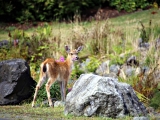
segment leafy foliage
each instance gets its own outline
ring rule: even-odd
[[[154,38],[158,38],[159,37],[160,27],[158,24],[153,25],[153,23],[152,19],[150,19],[148,25],[148,26],[143,24],[140,20],[140,22],[141,28],[139,28],[140,34],[140,38],[142,38],[142,42],[148,42],[152,39],[150,38],[154,36]],[[150,14],[154,13],[154,14],[150,16],[154,17],[155,16],[153,15],[157,13],[154,11]]]
[[[84,1],[86,0],[81,1],[77,0],[72,1],[70,0],[60,0],[62,1],[56,0],[29,0],[31,1],[19,0],[16,1],[12,0],[8,1],[3,1],[1,0],[0,3],[0,7],[4,9],[1,9],[0,12],[1,17],[2,15],[3,20],[6,20],[5,16],[6,17],[8,17],[12,19],[13,20],[19,21],[20,22],[33,20],[31,21],[49,21],[54,19],[54,20],[58,19],[61,20],[64,18],[68,18],[72,19],[72,18],[77,11],[78,11],[80,14],[82,10],[86,10],[89,8],[100,7],[102,3],[103,3],[107,0],[100,0],[98,1],[94,0],[90,0]]]
[[[42,21],[61,20],[61,21],[64,19],[72,19],[75,14],[81,14],[85,12],[86,10],[91,9],[97,9],[103,7],[105,4],[106,6],[104,7],[108,7],[112,6],[115,7],[119,10],[125,10],[129,12],[133,11],[139,8],[143,9],[149,6],[150,1],[152,4],[152,1],[144,0],[138,1],[140,0],[128,0],[130,1],[122,0],[97,0],[81,0],[83,1],[75,0],[60,0],[62,1],[56,0],[31,0],[27,1],[23,0],[15,0],[17,1],[11,0],[0,0],[0,8],[2,8],[0,11],[0,20],[7,21],[11,21],[9,20],[21,22],[22,23],[26,21]]]
[[[118,55],[110,54],[109,57],[111,60],[110,64],[116,64],[121,65],[125,63],[126,59],[124,56],[123,58]]]
[[[95,72],[95,71],[98,67],[100,65],[100,61],[95,57],[89,57],[89,61],[90,59],[89,63],[86,64],[86,68],[88,72]]]
[[[156,109],[159,109],[160,111],[160,91],[158,90],[156,90],[153,97],[150,102],[150,106],[151,106]]]
[[[140,39],[141,37],[143,41],[141,42],[148,42],[150,40],[151,34],[151,23],[152,23],[150,19],[149,26],[148,28],[144,26],[144,24],[140,21],[141,26],[142,28],[140,30]]]
[[[119,81],[124,82],[126,82],[132,86],[136,93],[139,99],[148,106],[150,103],[152,99],[155,95],[155,90],[159,89],[158,88],[158,83],[154,81],[154,71],[156,70],[156,66],[153,70],[152,68],[152,71],[149,72],[147,76],[144,76],[144,74],[142,74],[138,76],[132,76],[127,78],[127,80],[125,80],[121,78],[119,78]]]
[[[50,89],[50,93],[52,98],[61,99],[60,88],[58,83],[56,83],[52,85]],[[46,91],[46,87],[44,83],[40,89],[39,89],[37,97],[37,102],[40,103],[43,101],[48,99]]]
[[[77,80],[78,79],[80,75],[84,73],[84,71],[80,69],[80,65],[77,63],[75,63],[74,66],[74,68],[71,73],[71,79],[73,80]]]
[[[157,67],[156,65],[156,67],[152,69],[149,73],[145,79],[145,76],[143,74],[139,76],[139,78],[136,84],[134,84],[133,88],[140,93],[144,95],[146,96],[144,97],[151,98],[152,98],[154,94],[154,90],[158,89],[158,83],[154,81],[154,73]]]
[[[144,9],[145,8],[148,6],[149,6],[149,2],[146,0],[140,0],[142,1],[136,0],[128,0],[130,1],[122,0],[111,0],[110,3],[111,6],[115,6],[119,11],[124,10],[130,12],[134,11],[138,8]]]
[[[50,26],[46,26],[44,27],[40,27],[31,35],[29,35],[23,31],[17,29],[10,33],[9,34],[10,40],[8,46],[4,47],[0,49],[0,60],[5,60],[15,58],[20,58],[25,59],[29,64],[30,62],[31,68],[32,68],[36,70],[39,68],[39,64],[47,57],[51,56],[51,52],[50,49],[54,49],[54,44],[50,44],[49,38],[50,40],[52,30]],[[14,44],[14,41],[18,41],[18,43],[16,44]]]

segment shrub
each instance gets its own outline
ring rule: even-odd
[[[80,69],[80,64],[79,63],[75,63],[74,66],[74,68],[71,73],[71,79],[73,80],[77,80],[78,79],[80,75],[84,73],[84,71]]]
[[[96,8],[96,9],[102,6],[102,2],[103,3],[108,0],[98,0],[100,1],[94,0],[81,1],[77,0],[72,1],[70,0],[60,0],[62,1],[56,0],[34,0],[30,1],[20,0],[15,1],[13,0],[9,0],[3,1],[1,0],[0,3],[0,7],[2,8],[0,11],[1,20],[15,20],[19,22],[30,21],[49,21],[54,19],[55,20],[62,20],[63,18],[68,19],[72,19],[74,15],[77,11],[81,14],[82,11],[89,9]],[[9,18],[11,19],[8,19]]]
[[[110,3],[110,5],[116,7],[116,9],[120,10],[118,11],[124,10],[128,12],[130,12],[134,11],[138,8],[144,9],[145,8],[149,6],[149,2],[146,0],[140,0],[142,1],[136,0],[128,0],[130,1],[122,0],[111,0]]]
[[[121,65],[125,63],[126,59],[124,56],[123,58],[118,55],[110,54],[109,57],[111,59],[110,66],[112,64],[116,64]]]
[[[55,99],[60,100],[61,99],[60,88],[58,83],[57,82],[53,84],[50,89],[51,98],[57,98]],[[36,101],[39,103],[42,103],[42,101],[47,100],[48,100],[47,94],[46,91],[46,87],[44,83],[41,88],[40,88],[38,92],[37,99]]]
[[[150,106],[151,106],[156,109],[159,109],[160,111],[160,91],[157,89],[155,92],[153,97],[150,101]]]
[[[40,27],[35,30],[32,35],[29,35],[24,32],[25,31],[19,30],[17,29],[9,33],[9,35],[10,39],[9,44],[10,42],[9,47],[4,47],[0,49],[0,60],[4,60],[16,58],[20,58],[25,59],[30,65],[32,70],[32,67],[35,71],[36,70],[38,69],[40,64],[45,58],[50,57],[52,53],[52,49],[57,49],[53,46],[57,43],[54,43],[50,44],[51,41],[50,40],[52,36],[51,35],[52,30],[50,26],[46,25],[45,27]],[[16,40],[18,40],[18,45],[14,45],[13,42]]]
[[[150,19],[149,26],[150,27],[145,27],[143,23],[140,21],[141,26],[140,33],[140,38],[142,38],[142,42],[148,42],[150,40],[151,34],[151,25],[152,21]]]
[[[153,23],[152,19],[151,19],[148,24],[148,26],[146,26],[140,21],[141,28],[139,28],[140,36],[141,39],[142,37],[142,42],[147,42],[151,41],[152,37],[154,37],[154,39],[160,37],[159,33],[160,31],[160,26],[157,24],[153,25]],[[152,17],[154,17],[153,15]]]
[[[86,64],[86,68],[88,72],[95,72],[99,65],[100,65],[100,61],[95,57],[91,56],[93,57],[89,57],[89,61],[90,59],[89,63]]]
[[[133,88],[137,91],[142,94],[146,97],[150,99],[153,97],[154,93],[155,90],[158,89],[158,84],[159,83],[155,82],[154,77],[154,73],[157,68],[157,66],[155,67],[150,71],[146,77],[142,74],[142,75],[139,76],[137,83],[133,85]]]

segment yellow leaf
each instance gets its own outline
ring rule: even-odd
[[[158,9],[158,5],[157,2],[154,2],[153,5],[154,8]]]

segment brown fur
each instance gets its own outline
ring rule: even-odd
[[[82,47],[77,50],[70,51],[70,50],[67,45],[66,50],[68,53],[67,59],[65,61],[61,62],[56,61],[52,58],[49,58],[45,60],[45,61],[41,63],[41,67],[39,81],[36,87],[36,88],[32,104],[32,107],[34,107],[34,105],[38,91],[43,84],[47,77],[48,79],[48,80],[46,84],[47,98],[48,96],[49,105],[52,106],[53,106],[52,99],[51,101],[50,89],[51,85],[56,81],[58,81],[60,84],[61,93],[61,97],[62,101],[65,101],[66,91],[66,87],[68,82],[69,76],[70,78],[71,69],[73,62],[74,61],[78,59],[78,53],[82,48]]]

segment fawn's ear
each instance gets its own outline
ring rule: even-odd
[[[77,49],[77,52],[80,52],[83,48],[83,46],[79,46]]]
[[[68,54],[70,51],[70,49],[68,45],[65,45],[65,49]]]

